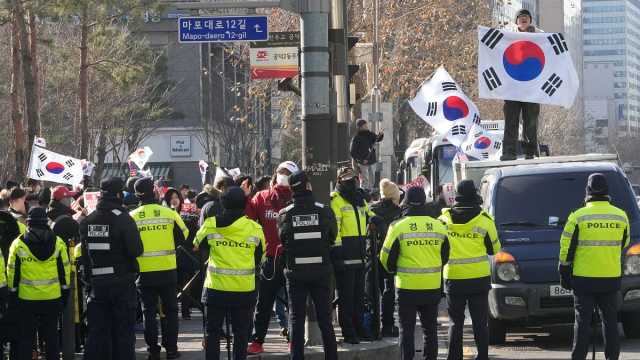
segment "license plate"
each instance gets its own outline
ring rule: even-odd
[[[562,288],[560,285],[551,285],[550,288],[550,296],[553,297],[571,296],[573,295],[573,291]]]

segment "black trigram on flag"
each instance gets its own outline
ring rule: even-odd
[[[541,89],[550,96],[554,96],[553,95],[561,85],[562,85],[563,81],[557,74],[553,73],[550,77],[545,83],[542,87]]]
[[[494,49],[495,47],[504,36],[504,34],[498,30],[493,28],[491,28],[486,34],[482,37],[481,42],[485,45],[491,49]]]
[[[36,169],[36,173],[38,177],[42,177],[44,176],[44,172],[40,169]]]
[[[473,118],[473,123],[477,125],[480,125],[481,121],[481,120],[480,116],[476,113]]]
[[[42,163],[43,162],[47,159],[47,156],[43,153],[41,153],[38,157]]]
[[[466,127],[465,125],[455,125],[457,126],[453,126],[451,130],[452,135],[465,135],[467,134]]]
[[[485,152],[481,153],[481,155],[483,159],[487,159],[489,158],[489,154],[488,152]]]
[[[426,116],[435,116],[437,112],[437,102],[429,102],[427,106]]]
[[[466,146],[465,151],[466,152],[468,153],[469,152],[472,150],[472,145],[470,144]]]
[[[495,141],[497,142],[494,142],[494,149],[499,150],[501,148],[502,144],[503,143],[499,141]]]
[[[489,69],[485,70],[482,74],[482,75],[487,86],[490,91],[492,91],[498,87],[502,85],[501,81],[498,76],[494,68],[490,67]]]
[[[457,89],[457,87],[455,83],[451,82],[444,82],[443,81],[442,86],[443,91],[456,91]]]
[[[67,173],[62,177],[66,180],[69,180],[74,177],[71,173]]]
[[[74,161],[70,159],[66,161],[65,164],[69,167],[71,167],[75,165]]]
[[[564,38],[562,34],[560,33],[555,33],[551,35],[547,37],[547,38],[551,44],[554,50],[556,55],[558,55],[568,51],[568,47]]]

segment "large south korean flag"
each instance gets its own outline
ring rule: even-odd
[[[53,152],[38,146],[33,146],[28,173],[29,178],[41,181],[48,181],[58,183],[74,185],[80,183],[83,179],[84,174],[81,160]]]
[[[571,107],[576,97],[579,86],[579,80],[565,40],[561,33],[540,33],[514,32],[480,26],[478,33],[479,45],[478,74],[479,94],[481,98],[510,100],[543,104],[560,105],[566,108]]]
[[[480,123],[480,119],[479,112],[476,106],[462,91],[457,84],[443,67],[439,67],[430,79],[424,82],[416,95],[416,97],[409,102],[416,114],[431,126],[440,134],[444,134],[451,143],[459,147],[467,137],[468,134],[474,123]]]

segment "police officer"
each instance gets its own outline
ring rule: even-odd
[[[629,243],[630,224],[626,213],[610,203],[607,180],[604,174],[594,173],[589,176],[586,191],[585,206],[575,211],[569,215],[561,237],[559,272],[561,276],[561,285],[565,288],[574,290],[575,319],[572,355],[572,360],[585,360],[588,350],[591,324],[594,307],[597,305],[602,320],[605,343],[605,356],[607,360],[618,359],[620,351],[617,322],[617,315],[620,303],[621,263],[621,252]]]
[[[32,356],[32,347],[35,340],[35,335],[37,328],[45,343],[46,360],[55,360],[60,358],[57,329],[58,317],[69,296],[70,270],[70,264],[66,246],[62,239],[58,238],[48,226],[48,219],[45,208],[37,207],[29,210],[27,221],[27,232],[20,236],[11,244],[8,262],[8,283],[11,299],[10,312],[20,313],[18,352],[18,360],[30,360]]]
[[[332,321],[330,278],[332,271],[330,251],[335,242],[337,229],[335,217],[331,209],[315,201],[305,172],[299,171],[291,175],[289,182],[293,193],[293,203],[279,213],[278,223],[279,235],[285,249],[286,267],[284,271],[287,282],[287,287],[289,298],[291,337],[291,359],[304,359],[305,322],[307,297],[310,296],[315,306],[318,322],[322,335],[324,345],[325,359],[337,360],[337,346]]]
[[[439,221],[428,215],[425,191],[421,188],[413,187],[408,190],[405,201],[407,208],[406,215],[392,224],[388,230],[380,256],[381,263],[388,272],[396,274],[395,279],[399,307],[401,360],[413,359],[415,352],[414,336],[417,312],[420,316],[424,337],[423,359],[434,360],[438,357],[437,323],[438,306],[441,296],[441,279],[442,267],[448,256],[448,244],[446,227]]]
[[[156,203],[154,192],[154,184],[152,178],[143,178],[136,181],[135,188],[136,195],[140,200],[141,206],[130,213],[137,225],[144,248],[142,255],[138,259],[140,274],[137,284],[140,290],[142,302],[145,327],[145,340],[148,346],[149,360],[159,359],[161,348],[158,344],[158,330],[156,316],[158,309],[158,299],[160,297],[166,319],[166,330],[162,334],[163,339],[162,343],[167,352],[167,359],[175,359],[181,356],[177,349],[178,325],[178,309],[176,293],[177,285],[176,256],[176,247],[188,237],[188,230],[178,213]]]
[[[199,249],[208,249],[209,257],[205,285],[207,300],[207,327],[206,360],[219,360],[220,350],[221,327],[225,318],[231,322],[233,331],[233,347],[234,359],[239,360],[247,359],[246,344],[248,340],[251,310],[255,304],[257,295],[256,284],[256,272],[265,249],[265,238],[261,226],[244,215],[245,203],[245,195],[242,189],[234,186],[226,190],[221,197],[222,214],[207,218],[195,237],[194,244]]]
[[[85,278],[90,285],[87,308],[88,332],[87,344],[84,355],[84,359],[135,359],[135,333],[134,329],[137,301],[135,282],[138,266],[136,258],[143,254],[143,246],[136,224],[123,205],[123,196],[124,182],[119,178],[109,178],[101,183],[100,187],[102,195],[94,212],[81,222],[80,229],[82,258]]]
[[[466,306],[468,305],[472,322],[477,351],[476,360],[488,360],[488,292],[490,288],[490,265],[488,255],[495,255],[501,248],[493,218],[480,208],[482,201],[472,180],[463,180],[457,186],[454,206],[450,209],[444,209],[440,218],[447,226],[450,249],[450,254],[448,262],[444,269],[445,288],[449,317],[449,347],[447,360],[461,360],[463,356],[463,332]]]
[[[336,275],[336,283],[338,299],[338,317],[345,343],[358,344],[360,338],[367,338],[367,333],[362,324],[364,297],[364,259],[366,244],[367,222],[369,214],[368,206],[358,187],[356,176],[351,167],[342,167],[338,171],[336,191],[331,194],[331,206],[336,218],[338,232],[333,258]]]

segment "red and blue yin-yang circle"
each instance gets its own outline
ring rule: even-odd
[[[538,77],[543,71],[545,64],[545,55],[541,48],[535,43],[528,41],[516,41],[509,46],[505,51],[503,55],[503,63],[506,73],[514,79],[518,81],[529,81]]]
[[[56,162],[49,162],[45,167],[45,169],[49,172],[53,174],[59,174],[63,172],[65,168],[64,165],[61,164]]]
[[[468,116],[469,110],[468,106],[464,100],[457,96],[449,96],[444,100],[443,105],[443,113],[446,119],[450,121],[454,121]]]
[[[490,147],[491,145],[491,139],[485,136],[480,136],[474,143],[474,147],[479,150],[484,150]]]

